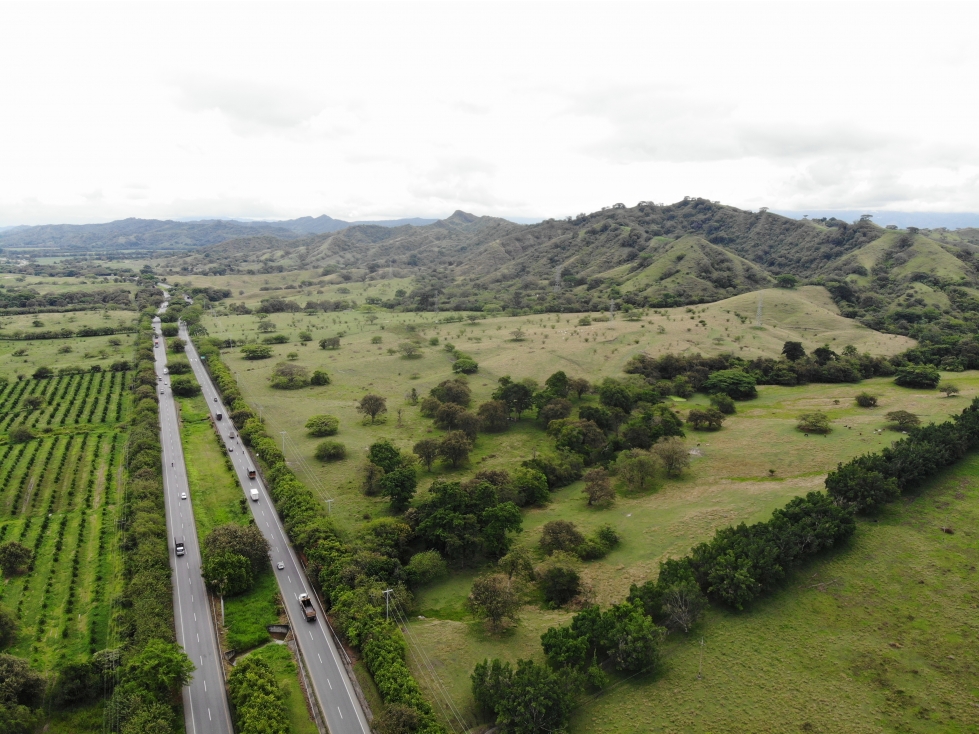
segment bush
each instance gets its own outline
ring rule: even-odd
[[[731,415],[736,413],[736,405],[733,399],[725,393],[717,393],[710,396],[710,402],[715,409],[726,415]]]
[[[281,362],[275,365],[270,378],[270,388],[288,390],[304,388],[310,386],[310,379],[309,370],[303,366],[286,362]]]
[[[546,554],[550,555],[557,551],[572,552],[586,540],[571,521],[555,520],[545,523],[542,529],[539,544],[541,548]]]
[[[194,376],[186,373],[181,375],[176,375],[171,378],[170,384],[173,394],[182,397],[194,397],[200,393],[201,389]]]
[[[580,591],[581,584],[580,575],[577,569],[577,558],[562,552],[556,552],[536,570],[536,576],[541,591],[546,601],[558,606],[563,606],[572,600]]]
[[[924,389],[934,389],[938,384],[940,380],[940,373],[936,367],[929,365],[915,365],[911,364],[897,369],[895,379],[895,383],[900,386]]]
[[[320,437],[331,436],[338,433],[339,423],[339,419],[333,415],[314,415],[306,422],[305,427],[310,436]]]
[[[21,423],[11,428],[8,434],[8,439],[12,444],[25,443],[35,437],[35,435],[31,429],[25,424]]]
[[[473,374],[477,373],[479,368],[477,362],[470,358],[462,358],[455,361],[452,366],[452,372],[464,374]]]
[[[437,550],[430,550],[414,554],[405,569],[409,582],[414,586],[424,585],[445,577],[448,573],[448,566]]]
[[[866,392],[862,392],[855,397],[855,401],[858,406],[866,408],[876,407],[878,403],[878,397]]]
[[[687,423],[692,426],[697,430],[719,430],[722,424],[725,419],[725,415],[719,410],[714,408],[709,408],[705,410],[695,409],[690,410],[687,417]]]
[[[273,354],[272,346],[252,344],[253,345],[246,345],[241,348],[241,352],[244,358],[248,360],[256,360],[270,358]]]
[[[322,386],[331,384],[331,379],[328,374],[328,373],[322,370],[314,370],[310,379],[310,384],[314,386]]]
[[[343,443],[335,441],[324,441],[317,445],[314,455],[316,459],[325,462],[330,462],[346,459],[346,448]]]
[[[804,432],[809,433],[826,434],[831,431],[829,417],[824,413],[816,411],[817,412],[804,413],[798,416],[797,429]]]
[[[755,377],[739,369],[718,370],[709,376],[702,389],[709,394],[716,393],[723,393],[733,399],[742,400],[755,398],[757,394]]]

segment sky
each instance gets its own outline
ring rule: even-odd
[[[246,3],[0,3],[0,225],[97,222],[127,217],[276,219],[325,214],[346,220],[445,216],[456,210],[514,218],[560,217],[641,200],[671,202],[694,195],[745,208],[979,212],[979,48],[974,39],[979,3],[675,3],[460,2]]]

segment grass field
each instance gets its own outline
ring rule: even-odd
[[[16,612],[20,628],[10,653],[27,659],[40,671],[51,672],[61,661],[77,659],[116,643],[111,617],[112,600],[121,589],[121,559],[117,550],[125,445],[125,435],[118,424],[127,414],[129,400],[124,389],[128,382],[127,373],[104,373],[11,383],[0,395],[0,431],[6,432],[13,423],[26,421],[40,436],[24,444],[0,443],[0,540],[16,540],[33,549],[34,561],[27,573],[4,580],[1,602]],[[44,394],[48,404],[31,414],[21,407],[24,396]]]
[[[131,354],[133,335],[124,333],[113,336],[75,337],[64,339],[16,340],[1,338],[17,331],[42,331],[68,329],[75,331],[83,327],[95,327],[132,328],[135,323],[135,311],[88,311],[0,317],[0,377],[14,378],[18,375],[30,376],[39,366],[46,366],[56,370],[65,367],[81,367],[87,369],[98,363],[105,370],[113,361],[127,358]],[[31,326],[35,318],[43,323],[42,327]]]
[[[542,380],[557,368],[595,381],[605,375],[620,376],[623,363],[639,349],[653,354],[671,351],[737,351],[747,356],[776,356],[785,340],[802,340],[808,349],[827,342],[837,350],[850,343],[874,354],[890,354],[910,346],[910,340],[874,333],[840,317],[820,288],[796,292],[773,290],[762,294],[762,329],[756,328],[757,293],[698,308],[661,311],[638,322],[616,321],[577,327],[577,315],[494,318],[473,325],[425,323],[431,315],[383,314],[375,326],[366,325],[359,314],[271,315],[281,332],[313,331],[314,342],[304,348],[294,343],[274,347],[279,358],[250,363],[230,349],[224,359],[238,373],[246,397],[270,421],[270,432],[288,431],[287,455],[302,476],[325,497],[334,498],[333,511],[342,525],[353,530],[364,518],[387,514],[385,501],[362,496],[358,471],[368,444],[383,437],[406,449],[433,430],[402,397],[414,386],[421,395],[450,375],[451,360],[440,347],[448,340],[480,362],[480,372],[470,378],[475,405],[488,398],[500,374]],[[723,525],[762,519],[793,496],[821,488],[824,475],[839,462],[891,443],[899,434],[873,432],[885,426],[885,412],[906,409],[926,420],[941,420],[979,394],[979,373],[944,374],[962,388],[962,397],[948,399],[935,392],[900,389],[887,379],[868,380],[858,385],[812,385],[792,388],[762,387],[758,399],[738,404],[739,412],[714,433],[688,431],[687,445],[696,452],[690,472],[680,480],[663,482],[642,497],[621,493],[613,509],[588,509],[579,483],[555,492],[550,506],[525,512],[520,544],[535,547],[541,525],[552,519],[572,519],[584,532],[609,521],[623,537],[623,544],[603,560],[584,565],[584,576],[594,600],[604,605],[624,598],[630,584],[654,576],[660,559],[684,553]],[[568,613],[525,606],[519,625],[499,637],[489,634],[466,614],[464,603],[474,571],[459,573],[419,593],[412,633],[457,703],[470,707],[468,672],[483,657],[540,657],[540,632],[567,619]],[[725,715],[722,703],[676,705],[664,683],[698,651],[686,643],[670,641],[668,670],[660,679],[627,681],[614,693],[584,706],[575,717],[573,731],[686,731],[755,731],[750,718]],[[435,473],[463,478],[482,468],[511,468],[552,442],[527,418],[504,435],[480,435],[469,467],[451,473],[439,468]],[[735,641],[746,635],[761,667],[765,654],[777,655],[767,633],[782,626],[805,630],[791,613],[778,623],[769,618],[750,626],[760,611],[781,609],[782,595],[737,618],[714,612],[704,627]],[[264,377],[290,350],[300,353],[298,363],[328,370],[335,381],[329,386],[291,392],[271,390]],[[306,437],[302,426],[309,415],[328,412],[341,418],[339,440],[347,444],[349,460],[324,466],[311,459],[316,440]],[[389,414],[381,425],[364,425],[353,404],[368,390],[388,397]],[[255,338],[256,318],[223,316],[206,320],[211,335]],[[828,412],[834,429],[827,437],[806,437],[795,429],[796,415],[814,409]],[[441,341],[414,361],[387,355],[387,348],[415,335]],[[768,661],[770,688],[752,689],[743,710],[750,713],[752,700],[772,694],[771,686],[794,675],[793,669]],[[742,687],[752,687],[750,669],[737,679],[726,660],[715,659],[729,681],[720,693],[737,700]],[[757,730],[781,731],[778,704],[760,708]],[[339,351],[320,351],[314,341],[346,330]],[[852,397],[865,390],[879,395],[878,409],[856,408]],[[875,603],[861,624],[888,625],[886,607]],[[423,687],[432,686],[426,666],[412,654],[411,664]],[[814,714],[808,719],[814,731],[844,731]],[[848,714],[869,730],[879,722],[864,709]],[[959,628],[942,626],[940,615],[930,622],[936,635],[961,635]],[[712,711],[709,725],[704,718],[684,719],[685,711]],[[702,395],[675,406],[682,411],[707,402]],[[521,327],[528,341],[513,342],[508,332]],[[805,634],[796,632],[797,655],[805,654]],[[960,678],[942,684],[966,696]],[[855,563],[856,553],[842,554],[831,562]],[[805,711],[819,711],[818,699],[808,702]],[[423,471],[420,494],[430,480]],[[663,716],[646,714],[646,703]],[[852,621],[841,611],[836,623]]]

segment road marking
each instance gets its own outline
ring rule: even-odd
[[[291,580],[291,576],[287,576],[288,579],[290,584],[292,583]]]
[[[206,679],[203,679],[203,683],[205,692],[207,691],[206,683]]]
[[[328,684],[331,690],[332,690],[332,685],[329,679],[327,679]]]
[[[338,711],[340,714],[341,719],[343,719],[342,712],[340,709],[339,705],[338,707]]]
[[[197,642],[200,643],[200,640],[199,633],[197,633]]]
[[[309,633],[311,640],[314,639],[311,631],[309,631]]]
[[[323,664],[323,662],[321,657],[319,653],[317,653],[317,655],[321,664]]]
[[[209,707],[208,710],[209,722],[211,719],[211,711]],[[342,718],[342,713],[341,716]]]

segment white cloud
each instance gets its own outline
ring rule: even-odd
[[[435,5],[406,3],[225,4],[0,4],[0,67],[16,71],[0,76],[0,225],[145,217],[235,216],[260,218],[326,214],[346,219],[446,215],[456,208],[517,217],[558,216],[641,199],[671,201],[696,194],[738,205],[790,209],[860,207],[979,211],[979,147],[974,140],[979,111],[968,90],[979,86],[979,52],[971,35],[979,16],[976,5],[873,4],[611,3],[462,3]],[[941,38],[925,50],[910,51],[916,39]]]

